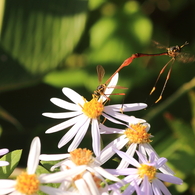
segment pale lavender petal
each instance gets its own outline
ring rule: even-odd
[[[149,162],[148,161],[146,157],[147,156],[145,156],[138,151],[136,151],[137,154],[139,158],[139,162],[140,161],[144,164],[146,164],[150,166],[153,166],[153,164]],[[150,153],[150,155],[151,155],[151,154]]]
[[[115,150],[116,153],[123,159],[123,158],[132,165],[136,167],[140,167],[140,165],[138,161],[132,157],[127,155],[127,154],[121,151]]]
[[[156,177],[162,180],[163,181],[176,184],[180,184],[179,185],[183,183],[183,181],[179,178],[171,175],[160,173],[156,173]]]
[[[156,184],[154,179],[152,183],[151,187],[152,185],[152,190],[155,195],[162,195],[161,191],[158,185],[156,185],[157,183]],[[166,195],[168,195],[167,193]],[[169,193],[169,195],[170,195],[170,194]]]
[[[80,120],[83,116],[84,115],[80,115],[78,116],[73,118],[59,124],[52,127],[48,129],[45,133],[52,133],[60,131],[66,128],[71,126],[79,121],[80,121]]]
[[[134,185],[132,185],[130,184],[125,190],[123,193],[123,195],[130,195],[134,193],[135,189]]]
[[[155,154],[152,152],[149,156],[149,162],[151,163],[155,163],[156,165],[155,158]],[[159,161],[159,160],[158,159],[158,161]],[[160,160],[160,162],[161,162],[161,161]]]
[[[115,153],[115,150],[114,152],[113,147],[118,149],[119,150],[124,147],[124,146],[128,141],[128,140],[125,135],[123,135],[119,137],[118,138],[111,142],[101,151],[99,156],[96,157],[97,161],[98,161],[102,164],[103,164],[109,160]]]
[[[28,158],[27,167],[27,173],[30,174],[34,174],[37,168],[39,161],[39,157],[41,149],[41,145],[39,137],[35,137],[32,141],[30,148],[30,150]]]
[[[92,139],[92,147],[95,155],[98,156],[100,155],[100,133],[98,121],[97,119],[92,119],[91,129]]]
[[[140,187],[141,191],[142,191],[142,195],[153,195],[152,187],[150,182],[148,181],[148,177],[145,175],[142,183]]]
[[[132,181],[136,181],[138,185],[142,182],[142,178],[140,178],[138,174],[138,170],[136,168],[133,172],[132,170],[132,173],[124,178],[123,181],[126,183],[131,183]]]
[[[156,163],[156,168],[158,169],[164,165],[165,165],[165,164],[167,161],[167,159],[163,157],[162,157],[158,159]]]
[[[153,180],[152,184],[153,188],[156,188],[162,191],[163,193],[163,194],[167,195],[171,195],[171,194],[164,184],[160,181],[160,180],[157,179]]]
[[[137,169],[135,168],[126,168],[122,169],[105,169],[105,170],[114,175],[132,175],[135,174],[133,175],[137,174]]]
[[[76,112],[70,112],[56,113],[44,113],[42,114],[43,116],[52,118],[57,119],[64,119],[74,117],[78,115],[82,114],[82,111],[78,111]]]
[[[129,147],[125,153],[129,156],[132,156],[133,157],[135,153],[137,145],[137,143],[132,143]],[[117,168],[117,169],[126,168],[129,166],[129,162],[124,159],[122,159],[120,163]],[[126,140],[127,138],[127,143],[129,141],[127,137]]]
[[[9,152],[9,150],[5,148],[1,149],[0,150],[0,156],[2,156]]]
[[[84,125],[85,122],[87,117],[85,115],[81,115],[77,120],[78,120],[76,124],[63,136],[58,144],[59,149],[60,148],[70,141],[75,135],[79,130],[82,125]]]
[[[51,98],[50,101],[57,106],[63,108],[67,110],[76,111],[82,110],[81,109],[81,107],[77,105],[66,101],[58,98]]]
[[[155,159],[158,160],[160,158],[156,152],[150,144],[145,145],[146,147],[145,146],[145,151],[146,151],[149,156],[151,152],[154,152],[155,156]],[[174,173],[166,164],[159,168],[160,171],[166,174],[173,175],[174,175]]]
[[[85,102],[83,97],[76,92],[69,88],[65,88],[67,87],[63,88],[62,90],[64,94],[65,95],[73,102],[78,105],[81,105],[82,106]]]
[[[88,129],[90,122],[91,119],[90,118],[86,118],[86,121],[82,121],[84,122],[80,129],[79,128],[78,132],[75,137],[68,149],[68,151],[74,151],[72,150],[76,149],[83,139],[85,135],[88,130]]]

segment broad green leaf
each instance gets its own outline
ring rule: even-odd
[[[0,76],[1,80],[0,85],[0,90],[7,90],[11,88],[22,87],[26,85],[32,84],[32,82],[37,82],[48,72],[58,67],[60,63],[71,53],[77,44],[83,32],[85,25],[86,17],[87,1],[79,0],[58,0],[57,2],[52,0],[45,1],[31,0],[27,1],[21,0],[16,1],[14,0],[7,0],[5,6],[1,40],[1,51]]]
[[[0,167],[0,177],[1,179],[5,179],[9,177],[14,170],[18,164],[22,153],[22,150],[16,150],[14,151],[9,153],[3,156],[0,160],[6,161],[10,163],[8,166]]]

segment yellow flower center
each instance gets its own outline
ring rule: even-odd
[[[88,102],[85,99],[85,103],[82,110],[85,114],[86,115],[90,118],[94,119],[99,117],[102,113],[104,109],[104,106],[102,102],[100,101],[99,103],[97,98],[93,98],[92,100]]]
[[[17,182],[16,187],[15,185],[16,190],[22,194],[29,195],[35,194],[39,189],[39,185],[40,183],[35,174],[30,175],[25,172],[21,173],[17,178]]]
[[[129,144],[134,143],[138,143],[138,144],[142,143],[146,143],[153,142],[149,139],[151,136],[151,134],[147,133],[146,129],[147,127],[146,125],[142,124],[133,124],[135,125],[131,125],[129,129],[128,127],[124,133],[129,140]]]
[[[150,182],[154,179],[155,179],[156,172],[156,168],[155,167],[144,164],[142,164],[141,167],[138,168],[138,171],[139,177],[143,179],[145,175],[146,176],[147,176]]]
[[[92,151],[89,150],[85,148],[83,149],[80,148],[76,149],[74,151],[70,152],[71,158],[71,159],[75,164],[79,166],[80,165],[86,165],[90,164],[93,160]]]

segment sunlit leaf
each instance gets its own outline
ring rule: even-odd
[[[40,81],[43,75],[59,66],[60,62],[68,56],[73,50],[77,44],[81,36],[85,26],[86,16],[87,1],[79,0],[60,0],[56,2],[52,0],[44,1],[32,0],[28,1],[20,0],[17,1],[11,0],[6,1],[4,18],[2,31],[0,61],[0,79],[2,76],[6,79],[0,82],[0,89],[3,90],[19,87]],[[8,76],[8,78],[4,77]]]

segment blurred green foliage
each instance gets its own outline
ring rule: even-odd
[[[83,0],[44,0],[40,1],[36,0],[2,0],[0,11],[1,38],[0,47],[0,122],[2,129],[0,143],[0,148],[6,147],[12,150],[24,147],[24,156],[20,164],[26,164],[25,154],[29,151],[28,146],[34,136],[40,136],[42,143],[42,152],[47,153],[55,153],[66,152],[66,147],[57,150],[57,142],[66,130],[52,135],[44,135],[45,130],[60,121],[45,118],[41,116],[42,111],[56,112],[61,110],[48,101],[52,97],[65,98],[61,91],[61,87],[71,87],[89,100],[98,83],[96,67],[99,63],[105,68],[106,74],[103,83],[110,77],[123,61],[134,53],[158,53],[166,51],[166,47],[174,45],[181,45],[187,40],[190,44],[182,50],[193,55],[195,50],[195,1],[191,0],[180,1],[176,0],[139,0],[135,1],[127,0],[91,0],[87,1]],[[157,85],[157,89],[153,95],[148,95],[162,67],[171,59],[167,55],[157,57],[146,57],[134,60],[132,64],[120,71],[120,77],[118,85],[128,87],[125,97],[119,96],[112,96],[111,103],[136,102],[145,102],[149,104],[149,109],[129,114],[147,119],[151,126],[151,132],[154,136],[152,145],[161,156],[168,158],[168,163],[174,170],[177,176],[184,180],[184,184],[176,187],[170,186],[172,194],[195,194],[195,111],[195,93],[194,89],[195,83],[193,79],[195,75],[195,68],[194,63],[184,64],[176,61],[162,99],[158,104],[154,104],[159,95],[166,78],[166,70],[162,75]],[[90,136],[82,142],[81,147],[91,147],[91,141]],[[153,39],[165,46],[165,49],[156,48],[152,43]],[[110,136],[104,143],[109,142]]]

